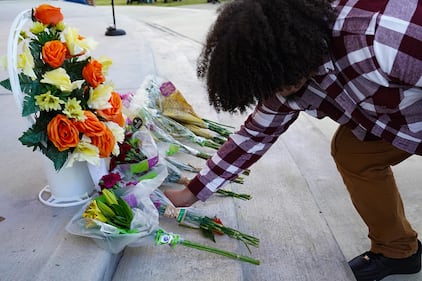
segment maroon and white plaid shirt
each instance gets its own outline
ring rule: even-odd
[[[422,2],[415,0],[404,1],[400,0],[342,0],[335,3],[338,15],[333,27],[332,53],[306,87],[293,98],[287,98],[277,95],[259,104],[237,133],[233,134],[228,141],[207,163],[205,168],[187,186],[200,200],[205,201],[212,193],[246,169],[259,159],[298,116],[300,111],[304,111],[318,118],[328,117],[350,128],[359,139],[363,140],[370,135],[375,135],[410,153],[422,156]]]

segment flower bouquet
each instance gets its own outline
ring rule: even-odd
[[[242,233],[232,228],[223,225],[220,219],[216,217],[212,218],[202,214],[201,211],[192,207],[186,208],[176,208],[162,192],[158,189],[151,193],[151,199],[157,209],[159,214],[164,217],[176,219],[179,224],[195,228],[201,229],[205,235],[214,241],[214,234],[225,234],[244,243],[246,246],[251,245],[257,247],[259,246],[259,239],[250,235]]]
[[[139,245],[142,239],[155,233],[158,228],[158,215],[152,204],[143,204],[143,200],[137,202],[137,207],[130,207],[128,203],[121,197],[115,194],[113,190],[104,189],[102,195],[92,200],[77,213],[66,226],[66,230],[72,234],[92,238],[98,246],[112,253],[118,253],[123,250],[126,246]]]
[[[31,116],[32,124],[19,139],[22,144],[40,151],[54,163],[54,169],[59,170],[63,167],[71,167],[75,161],[85,161],[94,165],[99,165],[101,158],[106,158],[113,154],[118,154],[119,148],[118,143],[123,140],[124,132],[123,128],[124,120],[121,110],[122,102],[118,93],[114,91],[113,84],[106,81],[107,70],[112,63],[109,58],[94,59],[87,53],[96,46],[96,42],[81,35],[76,29],[64,24],[61,9],[47,4],[43,4],[32,10],[32,25],[28,31],[20,31],[18,44],[22,47],[22,51],[17,58],[17,65],[9,65],[8,68],[16,68],[20,70],[18,74],[19,90],[13,89],[15,95],[23,94],[22,105],[22,116],[26,117]],[[14,76],[0,82],[3,87],[12,90]]]
[[[183,185],[187,185],[189,183],[190,179],[182,175],[181,169],[190,172],[194,173],[198,173],[200,169],[190,166],[192,165],[187,165],[169,157],[165,157],[164,161],[168,169],[168,176],[165,181],[170,183],[174,183]],[[227,197],[231,197],[244,200],[249,200],[253,197],[251,195],[242,193],[237,193],[227,190],[222,189],[218,189],[216,193],[223,196]],[[232,182],[239,183],[243,183],[243,177],[238,177],[234,179],[233,178]]]
[[[157,146],[149,131],[143,126],[139,127],[141,123],[136,120],[128,120],[128,123],[126,127],[124,141],[118,144],[120,151],[118,155],[113,155],[110,160],[109,171],[117,171],[128,180],[134,180],[138,181],[153,176],[152,169],[155,166],[159,163],[159,154]]]
[[[172,119],[180,123],[200,136],[207,137],[220,144],[232,133],[233,127],[225,125],[200,117],[184,97],[182,93],[175,86],[171,81],[166,81],[164,78],[148,76],[141,87],[146,93],[149,101],[148,103],[148,107],[160,111],[162,115]],[[216,133],[213,136],[212,132]]]
[[[156,245],[170,245],[173,249],[176,245],[180,245],[191,248],[216,254],[244,262],[247,262],[255,265],[259,265],[260,261],[250,257],[227,251],[223,250],[213,247],[207,246],[182,238],[180,235],[164,231],[164,230],[160,228],[156,231],[155,236],[155,241]]]
[[[130,207],[124,198],[115,194],[113,190],[104,189],[102,195],[94,199],[71,219],[65,229],[72,234],[92,238],[98,246],[114,254],[121,252],[126,247],[134,247],[150,243],[155,240],[156,245],[161,245],[166,244],[172,246],[181,245],[192,248],[217,254],[241,261],[259,265],[259,261],[250,257],[193,242],[182,238],[178,234],[169,233],[158,227],[158,217],[157,210],[149,204],[143,204],[148,201],[142,200],[138,201],[136,207]]]

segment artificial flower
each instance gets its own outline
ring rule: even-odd
[[[57,31],[61,32],[65,30],[66,26],[64,22],[62,21],[58,23],[55,27],[56,31]]]
[[[120,152],[119,143],[121,143],[124,141],[125,135],[125,131],[123,127],[121,127],[114,122],[106,122],[106,126],[111,130],[114,136],[116,141],[112,151],[112,155],[118,155]]]
[[[112,64],[112,59],[109,57],[103,56],[98,59],[98,61],[101,63],[102,67],[102,71],[104,76],[106,76],[109,68]]]
[[[102,69],[102,65],[99,61],[95,60],[90,60],[85,66],[82,71],[83,78],[85,79],[90,86],[95,88],[96,87],[105,81],[105,77],[104,77]]]
[[[49,139],[59,151],[64,151],[70,148],[76,147],[80,139],[79,136],[79,132],[70,120],[64,115],[58,114],[48,123],[47,128],[47,133]]]
[[[105,123],[101,122],[96,115],[92,112],[88,110],[87,110],[83,113],[85,117],[83,121],[77,121],[74,123],[77,129],[81,132],[88,136],[88,137],[101,136],[103,135],[105,130],[106,130],[106,126]]]
[[[45,25],[42,23],[37,21],[36,23],[35,21],[30,29],[30,33],[31,32],[34,34],[38,34],[42,32],[46,29],[46,25]]]
[[[32,81],[36,79],[36,75],[34,71],[35,63],[34,64],[34,59],[27,43],[23,43],[23,50],[21,54],[19,54],[17,66],[20,69],[22,69],[23,73],[28,76],[31,77]]]
[[[62,104],[66,103],[64,101],[60,100],[60,98],[53,95],[52,95],[50,91],[47,91],[46,93],[35,96],[36,104],[37,105],[38,105],[41,110],[45,111],[60,110],[61,108],[61,104]]]
[[[111,130],[107,127],[106,128],[101,136],[95,136],[91,137],[91,140],[92,144],[93,144],[99,148],[99,155],[104,158],[110,156],[114,148],[116,140]]]
[[[68,118],[72,118],[77,120],[80,121],[84,121],[85,119],[84,111],[83,110],[80,104],[81,102],[82,101],[75,99],[77,98],[69,98],[65,104],[65,106],[63,112]]]
[[[40,81],[43,83],[54,85],[62,91],[66,92],[70,92],[80,87],[83,82],[83,80],[75,81],[76,82],[71,82],[70,77],[64,68],[56,68],[56,69],[49,71],[47,71],[42,77],[44,78]]]
[[[41,5],[37,7],[34,11],[33,15],[36,20],[46,25],[56,25],[64,19],[63,15],[60,8],[52,6],[48,4],[41,4]]]
[[[42,57],[45,62],[52,67],[55,68],[62,66],[67,55],[68,51],[67,47],[65,44],[58,40],[54,40],[46,42],[42,48]]]
[[[82,139],[81,139],[71,155],[70,156],[68,160],[67,167],[71,167],[73,165],[74,161],[85,161],[95,166],[101,165],[100,164],[99,151],[98,147],[92,144],[91,143],[91,139],[85,135],[83,135]]]
[[[95,47],[96,42],[80,35],[76,29],[65,25],[60,9],[49,5],[41,5],[33,9],[32,23],[27,30],[19,30],[18,46],[22,46],[22,50],[19,54],[16,67],[19,71],[17,78],[20,84],[23,95],[22,102],[22,116],[32,116],[34,121],[31,127],[26,130],[19,139],[22,144],[39,150],[52,161],[56,170],[60,170],[64,166],[72,166],[75,161],[85,161],[95,165],[100,165],[100,158],[105,158],[119,152],[117,141],[123,139],[124,129],[115,127],[124,124],[120,108],[121,102],[119,94],[112,94],[114,86],[110,83],[105,83],[105,75],[111,63],[110,59],[105,57],[97,60],[90,56],[87,52]],[[0,81],[0,85],[11,91],[12,84],[10,78]],[[110,109],[107,116],[112,115],[107,118],[101,117],[98,111]],[[2,59],[3,64],[7,65],[6,59]],[[112,124],[106,124],[112,121],[117,122]]]
[[[68,47],[69,51],[72,56],[75,56],[83,54],[95,48],[97,44],[94,40],[85,38],[81,36],[76,28],[68,27],[66,27],[63,32],[63,36],[66,43]]]
[[[112,107],[106,109],[100,110],[97,111],[98,115],[109,121],[115,122],[121,126],[123,126],[125,121],[121,111],[122,107],[122,101],[120,97],[116,92],[112,92],[111,95],[110,100],[109,98],[108,102],[111,106]]]
[[[109,83],[105,83],[107,84],[102,84],[97,87],[94,89],[90,88],[90,95],[88,101],[88,106],[92,108],[96,108],[97,110],[101,110],[111,108],[112,106],[109,102],[110,99],[112,95],[113,89],[113,85]]]

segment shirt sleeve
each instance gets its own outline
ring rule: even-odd
[[[229,137],[228,141],[207,161],[205,166],[190,182],[187,187],[199,200],[204,201],[221,187],[231,180],[235,178],[264,155],[264,154],[278,138],[298,117],[299,111],[287,106],[283,97],[275,96],[257,105],[253,113],[251,113],[238,131]]]

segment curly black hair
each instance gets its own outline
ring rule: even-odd
[[[210,103],[217,111],[243,112],[250,106],[271,96],[286,87],[296,85],[304,78],[309,77],[321,63],[324,55],[327,54],[331,35],[330,26],[334,16],[334,11],[330,4],[332,0],[233,0],[223,5],[215,22],[208,33],[206,41],[198,60],[197,71],[198,77],[205,79]]]

